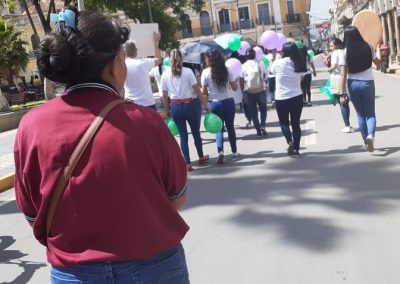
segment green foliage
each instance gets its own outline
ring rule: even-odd
[[[14,11],[16,8],[16,3],[15,1],[11,1],[7,3],[7,7],[10,11]]]
[[[183,28],[184,10],[186,8],[191,8],[199,13],[203,4],[203,0],[137,0],[133,1],[119,0],[85,0],[86,9],[96,9],[114,11],[119,10],[123,10],[129,18],[136,19],[143,23],[150,23],[148,7],[148,2],[150,2],[153,19],[153,22],[158,23],[162,36],[160,44],[160,48],[165,49],[174,48],[180,46],[175,36],[176,32]],[[167,11],[172,12],[174,16],[171,16]]]
[[[11,84],[13,76],[17,75],[20,70],[25,68],[29,61],[29,56],[24,46],[28,43],[20,39],[22,32],[15,30],[15,29],[11,22],[0,19],[0,77],[7,79]]]

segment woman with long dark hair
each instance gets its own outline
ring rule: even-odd
[[[276,77],[276,92],[275,94],[276,108],[282,132],[288,144],[287,154],[291,156],[298,156],[299,154],[301,134],[300,119],[303,107],[303,97],[300,85],[302,76],[306,70],[306,60],[294,43],[289,42],[284,44],[282,52],[282,58],[275,61],[271,67],[271,71]],[[292,126],[292,132],[289,125],[289,124]]]
[[[311,92],[312,74],[315,78],[316,74],[316,71],[311,57],[308,53],[307,48],[304,44],[300,49],[302,53],[306,60],[306,64],[307,70],[302,80],[301,81],[301,87],[303,95],[303,99],[304,103],[308,106],[312,106],[311,99]]]
[[[342,116],[345,126],[340,132],[346,133],[350,133],[354,131],[350,124],[350,112],[349,101],[347,98],[341,101],[339,94],[339,87],[341,72],[341,66],[345,66],[343,44],[341,40],[337,38],[333,38],[330,43],[330,47],[331,53],[330,58],[331,58],[330,62],[331,64],[327,71],[331,72],[330,80],[331,86],[331,91],[335,96],[337,101],[340,105],[341,112]]]
[[[221,118],[227,130],[231,149],[234,157],[238,156],[236,140],[236,134],[234,126],[235,110],[235,104],[233,96],[229,89],[231,88],[235,91],[237,90],[238,86],[235,80],[229,72],[225,65],[224,56],[217,50],[209,50],[206,54],[205,58],[208,68],[204,69],[201,77],[201,81],[203,94],[208,95],[209,99],[210,110]],[[223,130],[216,134],[216,138],[217,148],[219,155],[217,163],[222,165],[224,162],[224,145]]]
[[[359,127],[364,144],[363,148],[371,152],[374,151],[374,142],[376,126],[375,103],[375,85],[372,70],[372,62],[380,66],[380,61],[376,56],[374,49],[363,39],[357,28],[353,26],[350,26],[345,29],[344,38],[345,49],[344,54],[347,67],[342,66],[340,89],[340,100],[344,103],[347,99],[345,88],[347,78],[347,89],[351,100],[357,113]]]
[[[115,21],[99,12],[90,11],[80,12],[67,8],[60,15],[55,29],[45,36],[41,44],[38,67],[43,76],[68,87],[63,94],[26,114],[20,123],[15,144],[15,188],[17,204],[32,227],[36,239],[46,247],[47,258],[51,265],[51,283],[132,283],[132,278],[141,283],[157,282],[167,276],[170,283],[189,283],[184,253],[181,242],[189,228],[176,210],[184,204],[187,179],[186,167],[178,145],[159,114],[153,110],[124,100],[120,96],[127,74],[122,44],[129,38],[129,29],[121,26]],[[86,150],[76,147],[86,142]],[[66,175],[72,167],[71,175]],[[99,118],[105,119],[97,124]]]
[[[178,49],[173,49],[170,54],[171,63],[171,67],[164,72],[161,78],[161,88],[163,92],[163,101],[164,107],[168,115],[171,115],[177,126],[179,132],[181,149],[186,162],[188,172],[193,170],[190,158],[188,142],[187,122],[189,124],[199,158],[198,164],[203,164],[209,159],[209,155],[203,155],[202,139],[200,133],[201,115],[202,111],[201,104],[203,104],[206,110],[209,111],[206,98],[202,93],[198,84],[195,76],[191,69],[182,66],[182,55]],[[168,95],[170,99],[170,105],[168,102]]]

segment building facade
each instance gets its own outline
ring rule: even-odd
[[[390,47],[390,63],[393,67],[398,68],[400,67],[400,0],[335,0],[333,10],[332,28],[332,33],[339,37],[342,37],[344,28],[352,23],[352,20],[355,14],[364,9],[368,9],[376,12],[380,17],[383,30],[382,42],[386,44]]]
[[[200,13],[193,12],[188,10],[186,17],[186,28],[180,33],[181,38],[195,38],[203,36],[211,36],[226,32],[240,32],[257,37],[257,31],[261,28],[263,30],[272,29],[284,33],[286,37],[291,37],[297,39],[308,39],[309,15],[311,0],[229,0],[206,0]]]

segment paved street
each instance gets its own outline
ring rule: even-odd
[[[281,135],[275,112],[269,110],[267,130],[270,135],[265,139],[256,139],[255,129],[244,129],[245,121],[241,113],[237,118],[238,151],[243,155],[233,160],[230,154],[229,143],[225,144],[227,157],[225,166],[216,166],[216,147],[211,135],[204,132],[205,153],[209,153],[213,158],[210,164],[196,168],[190,175],[187,205],[181,213],[191,228],[184,241],[191,281],[195,284],[256,284],[260,283],[285,284],[333,284],[340,283],[363,284],[400,284],[400,254],[400,111],[400,78],[375,72],[377,94],[376,104],[377,118],[376,151],[372,154],[361,150],[361,136],[359,132],[344,134],[339,131],[344,127],[338,106],[333,108],[324,95],[314,88],[314,103],[312,107],[304,107],[302,119],[303,138],[300,158],[291,158],[286,155],[286,145]],[[16,208],[13,190],[0,194],[0,283],[49,283],[49,268],[46,264],[45,249],[34,240],[28,225]],[[0,134],[0,170],[8,169],[15,131]],[[320,72],[314,82],[318,87],[324,85],[327,78],[326,72]],[[357,126],[354,109],[351,105],[351,124]],[[194,145],[190,143],[192,158],[196,158]]]

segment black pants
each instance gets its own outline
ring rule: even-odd
[[[303,100],[306,101],[308,97],[308,102],[311,102],[311,87],[312,75],[310,74],[306,74],[301,82],[301,87],[303,96]]]
[[[284,136],[288,144],[293,141],[295,150],[299,150],[300,146],[301,133],[300,122],[301,115],[303,107],[302,95],[301,95],[285,100],[276,100],[276,108],[281,128],[282,133]],[[292,126],[292,132],[290,129],[289,124]],[[290,123],[289,120],[289,115],[290,117]]]

